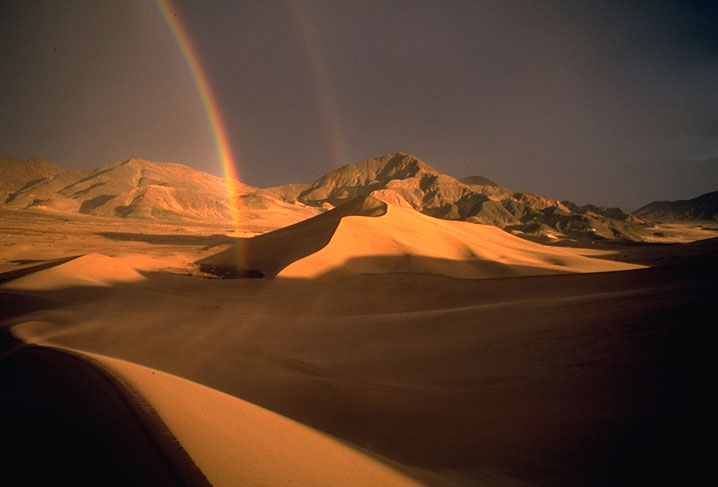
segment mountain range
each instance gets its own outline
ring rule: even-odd
[[[239,210],[240,229],[259,233],[289,225],[317,215],[360,196],[370,196],[393,205],[409,207],[436,218],[494,225],[518,235],[532,238],[615,239],[639,241],[644,239],[652,221],[714,220],[718,218],[718,191],[687,201],[651,203],[631,214],[620,209],[586,205],[582,206],[532,193],[510,190],[480,175],[459,179],[438,171],[414,155],[397,152],[343,166],[328,173],[313,183],[260,188],[215,176],[180,164],[131,159],[100,167],[91,171],[65,169],[43,159],[18,160],[0,156],[0,208],[90,215],[99,217],[152,219],[169,222],[190,222],[232,225],[231,201]]]
[[[667,201],[659,201],[651,203],[635,211],[634,215],[649,221],[682,221],[705,220],[718,220],[718,191],[699,196],[689,200]]]

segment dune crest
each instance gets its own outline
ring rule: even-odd
[[[269,485],[281,487],[300,486],[366,486],[370,485],[418,487],[422,484],[385,465],[348,445],[295,421],[238,398],[176,376],[129,362],[104,356],[82,352],[93,360],[109,368],[143,396],[152,406],[213,486],[246,486]]]
[[[329,211],[287,227],[246,239],[238,239],[237,243],[216,254],[199,260],[200,268],[219,270],[240,266],[258,275],[273,278],[286,266],[318,251],[327,245],[343,217],[352,216],[374,217],[385,214],[387,204],[369,196],[355,198]]]
[[[327,244],[316,252],[292,263],[278,273],[278,277],[301,278],[337,277],[364,273],[413,272],[437,274],[461,278],[485,278],[572,272],[596,272],[634,269],[642,266],[592,258],[588,254],[596,255],[596,251],[545,246],[519,238],[493,226],[437,219],[408,208],[389,205],[385,214],[376,218],[368,218],[361,216],[344,216]]]
[[[141,281],[145,278],[129,265],[115,258],[96,253],[91,253],[73,259],[64,263],[23,276],[3,284],[0,288],[15,290],[48,290],[79,286],[109,286],[116,283]]]

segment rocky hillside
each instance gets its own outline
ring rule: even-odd
[[[659,201],[651,203],[635,211],[633,215],[649,221],[684,221],[707,220],[718,220],[718,191],[699,196],[689,200],[667,201]]]
[[[36,158],[25,160],[19,160],[0,156],[0,204],[20,208],[46,208],[42,206],[60,189],[85,175],[83,171],[67,170],[44,159]],[[71,206],[63,206],[59,201],[57,206],[64,210],[71,210]]]
[[[495,225],[518,234],[552,237],[557,236],[592,239],[596,238],[641,240],[643,229],[640,218],[629,215],[617,208],[602,208],[591,205],[580,207],[570,202],[556,200],[536,194],[516,191],[503,187],[484,177],[474,176],[460,180],[441,173],[414,155],[399,152],[347,165],[331,172],[305,188],[293,187],[294,192],[288,190],[283,193],[288,200],[314,206],[338,205],[356,197],[370,194],[392,204],[406,204],[417,210],[434,217]]]
[[[233,198],[240,209],[242,221],[262,220],[267,212],[282,213],[277,220],[289,224],[317,214],[319,210],[307,210],[304,205],[289,204],[269,193],[233,180],[228,183],[222,178],[180,164],[154,162],[138,159],[131,159],[100,167],[92,171],[65,170],[43,159],[20,160],[0,157],[0,192],[3,206],[14,209],[30,209],[64,213],[77,213],[104,217],[137,218],[182,222],[209,222],[230,225],[231,219],[229,201]]]
[[[410,207],[433,217],[494,225],[516,234],[532,238],[617,239],[640,241],[646,236],[647,221],[716,219],[718,193],[712,193],[687,201],[653,203],[629,215],[621,209],[589,205],[579,206],[571,202],[552,199],[538,194],[511,190],[481,176],[473,176],[460,180],[438,171],[414,155],[398,152],[346,165],[309,184],[292,184],[261,189],[231,181],[175,163],[162,163],[131,159],[104,166],[92,171],[66,170],[43,159],[18,160],[0,157],[0,206],[16,209],[28,209],[109,217],[154,219],[165,221],[231,223],[230,200],[239,210],[244,229],[257,232],[280,228],[316,215],[360,196],[370,195],[390,204]]]

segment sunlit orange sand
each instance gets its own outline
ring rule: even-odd
[[[704,485],[714,476],[715,320],[718,289],[718,1],[412,1],[250,0],[0,1],[0,486],[384,487],[570,487]]]
[[[72,469],[74,453],[108,459],[83,471],[93,473],[113,466],[133,479],[155,477],[154,484],[208,485],[568,485],[696,479],[686,466],[708,454],[671,446],[690,444],[691,433],[707,418],[710,350],[701,316],[712,311],[715,287],[715,240],[679,245],[616,246],[593,250],[544,246],[523,240],[490,226],[439,220],[367,196],[296,225],[248,239],[223,236],[210,229],[187,235],[144,235],[120,228],[104,237],[78,231],[82,223],[57,221],[53,232],[68,228],[64,239],[29,233],[30,219],[5,236],[23,245],[5,247],[0,297],[3,307],[2,380],[9,397],[2,412],[18,421],[7,433],[19,446],[11,463],[29,466],[28,452],[37,451],[57,470]],[[216,265],[245,265],[275,279],[204,279],[192,276],[192,262]],[[23,257],[46,246],[53,248],[52,260]],[[47,411],[55,410],[75,419],[57,423]],[[135,422],[121,437],[117,425]],[[146,460],[122,454],[135,448]],[[50,473],[32,472],[48,482]],[[656,462],[669,468],[651,471]]]
[[[212,485],[239,486],[271,485],[282,486],[385,485],[389,486],[420,485],[418,482],[385,465],[363,452],[327,435],[246,401],[173,375],[125,361],[95,354],[79,353],[92,363],[109,370],[124,393],[149,403],[149,407],[176,438]],[[29,322],[14,328],[15,335],[30,343],[36,342],[34,332],[46,329],[47,323]]]
[[[395,206],[369,196],[356,199],[325,214],[277,231],[240,242],[238,249],[233,246],[201,262],[216,265],[232,265],[239,261],[248,268],[260,270],[265,275],[287,278],[336,278],[353,274],[406,272],[437,274],[461,278],[485,278],[575,272],[595,272],[634,269],[642,266],[595,258],[610,253],[586,249],[547,247],[516,237],[493,226],[443,220],[424,215],[410,208]]]

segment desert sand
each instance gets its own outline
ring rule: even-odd
[[[79,483],[174,485],[616,485],[673,481],[695,482],[708,472],[708,453],[695,439],[711,422],[709,394],[713,379],[707,317],[715,310],[717,240],[680,244],[607,244],[590,249],[532,244],[493,227],[434,219],[408,209],[365,198],[307,221],[250,239],[238,239],[220,227],[127,224],[110,219],[54,216],[28,212],[3,212],[0,287],[2,333],[0,362],[6,442],[17,445],[8,467],[45,480],[76,477]],[[264,279],[218,279],[199,271],[200,264],[229,265],[239,262],[262,271]]]

